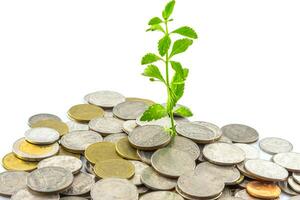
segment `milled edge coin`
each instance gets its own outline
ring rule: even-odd
[[[2,159],[2,163],[3,167],[7,170],[21,171],[25,171],[29,172],[37,168],[37,166],[38,162],[29,161],[25,161],[20,159],[17,157],[16,157],[14,153],[7,153]]]
[[[0,194],[3,195],[10,196],[14,194],[16,192],[27,187],[26,183],[26,179],[29,173],[28,172],[16,171],[6,171],[8,172],[4,172],[0,173]]]
[[[286,140],[281,138],[271,137],[266,137],[268,138],[263,138],[259,143],[259,147],[265,152],[271,154],[284,153],[292,151],[293,147],[293,146],[290,142]]]
[[[106,178],[117,178],[128,179],[133,177],[135,172],[135,166],[130,162],[126,160],[122,159],[111,159],[107,160],[98,162],[97,161],[94,167],[94,171],[97,176],[98,177],[103,179]]]
[[[101,133],[101,135],[106,136],[110,134],[118,133],[122,133],[123,131],[123,125],[124,121],[116,118],[108,117],[98,117],[100,118],[95,118],[90,121],[89,123],[89,127],[90,129],[99,133]]]
[[[127,137],[119,140],[116,144],[116,150],[118,154],[122,157],[126,159],[135,160],[139,160],[139,158],[137,154],[137,150],[131,146],[129,142]]]
[[[138,186],[142,185],[141,178],[141,176],[144,170],[149,167],[148,165],[142,162],[138,161],[130,160],[130,162],[134,165],[135,169],[135,171],[134,176],[130,179],[128,180],[132,183],[137,186]]]
[[[173,192],[167,191],[154,191],[156,192],[151,192],[146,194],[142,196],[141,196],[140,200],[184,200],[183,197],[182,197],[178,194]]]
[[[130,101],[126,101],[117,105],[113,108],[113,115],[117,117],[124,120],[136,120],[140,115],[144,113],[144,112],[148,107],[148,105],[142,102]]]
[[[286,153],[280,153],[273,156],[273,161],[279,165],[285,168],[289,171],[294,172],[300,172],[300,153],[292,152],[288,152]]]
[[[104,110],[101,108],[97,106],[88,104],[79,104],[71,107],[68,111],[68,116],[72,119],[81,122],[88,122],[92,119],[99,117],[103,117],[104,113]]]
[[[256,142],[259,138],[259,135],[257,131],[253,128],[245,125],[239,124],[231,124],[224,126],[221,128],[222,134],[234,142],[239,143],[252,143]]]
[[[57,131],[58,133],[59,131],[60,136],[61,136],[69,132],[69,128],[68,127],[66,123],[65,125],[65,123],[61,121],[54,120],[48,119],[50,120],[43,120],[39,121],[34,124],[32,124],[31,128],[41,128],[39,127],[51,128]]]
[[[92,187],[95,183],[95,176],[92,175],[87,173],[81,172],[80,173],[74,176],[74,179],[72,185],[66,190],[61,193],[61,194],[68,195],[73,195],[71,196],[78,195],[82,195],[87,193],[90,192],[90,191]]]
[[[34,128],[30,129],[25,132],[25,139],[29,142],[35,144],[42,144],[42,145],[46,144],[50,144],[54,143],[59,140],[60,136],[59,132],[56,131],[56,130],[49,128],[42,127],[40,128]]]
[[[113,91],[104,90],[102,91],[97,91],[86,95],[85,99],[91,104],[105,108],[111,108],[115,106],[120,103],[124,102],[125,101],[125,97],[121,94],[117,92]]]
[[[45,120],[49,120],[49,119],[53,120],[62,121],[61,118],[60,118],[57,116],[52,114],[46,113],[38,113],[40,114],[36,114],[32,116],[28,119],[28,124],[30,127],[33,123],[34,124],[39,121]]]
[[[259,198],[266,199],[274,199],[279,197],[281,193],[281,189],[274,183],[266,182],[252,181],[248,183],[246,187],[247,192],[252,196]]]
[[[59,194],[47,194],[37,193],[32,191],[28,189],[24,189],[20,190],[11,196],[11,200],[59,200]]]
[[[189,139],[184,137],[178,136],[171,138],[171,141],[167,147],[172,148],[174,148],[183,151],[187,153],[195,160],[197,160],[200,155],[200,149],[198,145],[196,143]]]

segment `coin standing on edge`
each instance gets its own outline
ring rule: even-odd
[[[293,147],[293,146],[290,142],[286,140],[281,138],[272,137],[268,137],[263,139],[259,141],[259,147],[265,152],[271,154],[284,153],[292,151]]]
[[[21,189],[23,190],[19,190],[19,191],[12,195],[11,200],[59,200],[59,194],[46,194],[38,193],[31,191],[28,189]]]
[[[25,161],[20,159],[17,157],[16,157],[14,153],[10,153],[8,154],[7,154],[3,157],[2,162],[3,167],[7,170],[20,171],[26,171],[28,172],[33,170],[37,168],[37,166],[38,162],[29,161]]]
[[[92,175],[87,173],[81,172],[80,173],[74,176],[74,180],[70,188],[69,188],[61,193],[62,194],[72,196],[78,195],[82,195],[87,193],[90,192],[90,191],[92,187],[95,183],[95,177]]]
[[[26,182],[27,177],[29,173],[28,172],[14,171],[6,171],[8,172],[4,172],[0,173],[0,194],[3,195],[10,196],[14,194],[16,192],[27,187]]]
[[[28,119],[28,124],[31,128],[31,124],[32,125],[38,122],[39,121],[46,120],[50,120],[48,119],[52,120],[63,121],[57,116],[52,114],[46,113],[39,113],[41,114],[37,114],[32,116]]]
[[[120,103],[124,102],[125,101],[125,97],[121,94],[117,92],[105,90],[101,91],[97,91],[89,94],[85,96],[86,101],[90,103],[91,104],[105,108],[111,108],[115,106]]]
[[[292,152],[288,152],[286,153],[279,153],[273,156],[273,161],[279,165],[285,168],[289,171],[294,172],[300,172],[300,153]]]
[[[95,118],[90,121],[89,123],[89,127],[90,129],[99,133],[101,133],[101,135],[106,136],[110,134],[118,133],[122,133],[123,131],[123,125],[124,121],[116,118],[106,117],[98,117],[100,118]]]
[[[259,138],[259,136],[258,132],[254,129],[248,126],[240,124],[230,124],[221,128],[222,134],[234,142],[239,143],[252,143],[256,142]]]
[[[46,144],[50,144],[54,143],[59,140],[60,136],[59,132],[56,131],[56,130],[49,128],[42,127],[40,128],[34,128],[30,129],[25,132],[25,139],[29,142],[35,144],[39,144],[43,145]]]
[[[117,105],[113,108],[113,114],[117,117],[124,120],[136,120],[139,116],[143,114],[144,112],[148,107],[148,105],[142,102],[130,101],[126,101]]]
[[[80,122],[88,122],[92,119],[96,118],[97,117],[103,117],[104,113],[104,110],[101,108],[97,106],[88,104],[79,104],[70,108],[68,112],[68,115],[70,118]]]

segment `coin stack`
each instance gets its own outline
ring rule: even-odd
[[[139,120],[146,109],[155,103],[151,100],[139,98],[126,98],[122,94],[112,91],[97,91],[84,96],[85,103],[72,106],[68,111],[68,117],[72,120],[65,123],[56,115],[43,113],[35,115],[29,118],[28,122],[30,129],[25,132],[24,137],[19,139],[13,144],[12,153],[6,154],[2,160],[3,167],[8,170],[0,174],[0,194],[9,197],[13,200],[85,200],[89,199],[98,200],[201,200],[279,199],[282,193],[289,195],[290,199],[296,200],[300,198],[300,154],[292,151],[294,146],[285,139],[270,137],[259,140],[259,135],[256,130],[248,126],[240,124],[230,124],[220,128],[212,123],[200,121],[192,121],[178,116],[175,118],[177,136],[172,137],[165,132],[166,128],[171,126],[169,117],[147,122]],[[260,150],[273,156],[269,161],[261,158]]]

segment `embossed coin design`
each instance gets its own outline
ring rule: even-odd
[[[259,136],[258,132],[254,129],[248,126],[240,124],[230,124],[221,128],[222,134],[227,137],[234,142],[241,143],[252,143],[257,141],[259,137]]]
[[[100,178],[118,178],[127,179],[132,178],[135,172],[135,168],[133,164],[130,162],[126,160],[120,159],[111,159],[103,161],[100,162],[96,162],[94,169],[95,174]]]
[[[89,103],[105,108],[111,108],[115,106],[120,103],[124,102],[125,101],[125,97],[121,94],[117,92],[105,90],[103,91],[99,91],[88,94],[85,98]]]
[[[118,154],[122,157],[126,159],[135,160],[139,160],[139,158],[137,154],[137,150],[131,146],[128,140],[128,138],[122,138],[124,139],[120,139],[116,144],[116,150]]]
[[[124,120],[136,120],[137,118],[138,117],[144,113],[144,112],[148,107],[148,105],[142,102],[131,101],[127,101],[116,105],[113,109],[113,114],[117,117]]]
[[[57,116],[52,114],[44,113],[39,113],[41,114],[37,114],[32,116],[28,119],[28,125],[31,126],[39,121],[46,120],[50,120],[48,119],[52,120],[63,121]]]
[[[2,162],[3,167],[8,170],[21,171],[31,171],[37,168],[37,166],[38,162],[26,161],[22,160],[17,157],[16,157],[14,153],[11,153],[7,154],[3,157]]]
[[[273,156],[273,161],[279,165],[285,168],[289,171],[294,172],[300,172],[300,153],[292,152],[288,152],[286,153],[280,153]]]
[[[21,190],[20,190],[13,195],[12,194],[11,200],[59,200],[59,194],[47,194],[37,193],[32,191],[28,189],[23,189]]]
[[[56,130],[60,135],[61,136],[69,132],[69,130],[67,124],[64,124],[66,123],[60,121],[54,120],[48,119],[50,120],[42,120],[37,122],[31,125],[33,126],[30,127],[35,128],[42,128],[40,127],[50,128]]]
[[[14,194],[16,192],[27,187],[26,182],[27,177],[29,173],[28,172],[14,171],[7,171],[9,172],[4,172],[0,173],[0,194],[3,195],[10,196]]]
[[[248,183],[246,189],[249,194],[255,197],[265,199],[274,199],[279,197],[281,193],[281,189],[275,184],[274,183],[264,182],[253,181]]]
[[[95,177],[92,175],[82,172],[80,172],[80,173],[74,176],[74,180],[71,186],[71,187],[66,190],[62,192],[62,194],[67,195],[71,195],[73,196],[78,195],[82,195],[87,193],[90,192],[90,191],[92,187],[95,183]]]
[[[69,109],[68,114],[70,118],[80,122],[88,122],[92,119],[96,118],[97,117],[102,117],[104,114],[104,110],[101,108],[97,106],[88,104],[80,104],[74,106]]]
[[[173,137],[170,143],[167,147],[172,148],[174,148],[183,151],[187,153],[195,160],[200,156],[200,151],[199,147],[196,143],[191,140],[190,139],[179,136]]]
[[[293,145],[288,141],[284,139],[273,137],[268,137],[263,139],[262,138],[259,143],[260,148],[267,153],[271,154],[284,153],[292,151],[293,147]]]
[[[29,142],[35,144],[51,144],[55,142],[59,139],[60,135],[56,130],[49,128],[32,128],[25,132],[25,139]]]
[[[103,141],[105,142],[109,142],[117,144],[116,143],[121,139],[129,137],[126,135],[128,134],[122,133],[114,133],[116,134],[111,134],[105,137],[104,137]]]
[[[123,125],[124,121],[122,120],[110,117],[99,117],[101,118],[96,118],[92,119],[89,123],[89,127],[90,129],[100,133],[104,136],[115,133],[122,133],[123,131]]]

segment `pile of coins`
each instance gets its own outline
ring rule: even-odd
[[[285,139],[270,137],[259,140],[259,135],[256,130],[248,126],[240,124],[230,124],[220,128],[212,123],[200,121],[190,121],[185,118],[175,117],[177,137],[172,137],[166,133],[165,129],[171,125],[168,117],[157,120],[146,122],[140,120],[141,116],[146,109],[155,103],[151,100],[138,98],[126,98],[122,94],[112,91],[98,91],[84,96],[85,103],[75,105],[68,110],[68,117],[72,120],[65,123],[58,116],[51,114],[38,114],[29,118],[28,122],[30,129],[25,132],[24,137],[17,140],[12,147],[12,152],[5,155],[2,161],[3,167],[8,171],[0,173],[0,194],[9,197],[13,200],[85,200],[89,199],[98,200],[209,200],[217,199],[226,200],[279,199],[282,193],[289,195],[292,200],[300,199],[300,154],[292,151],[294,146]],[[270,160],[262,160],[260,150],[272,156]]]

